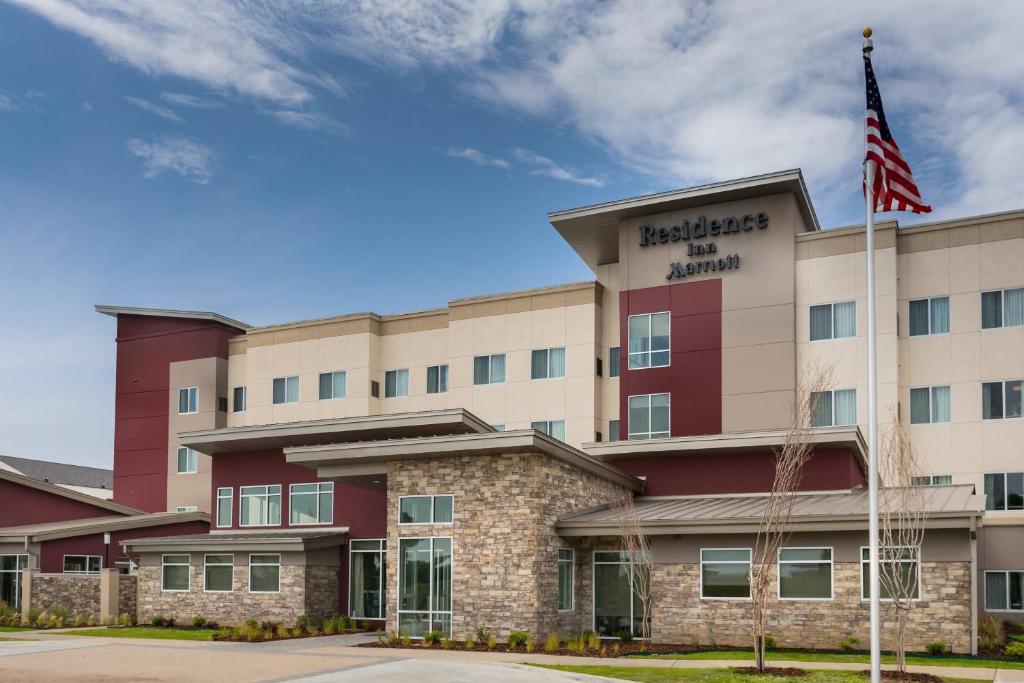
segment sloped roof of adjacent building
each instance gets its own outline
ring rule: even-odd
[[[113,471],[108,469],[3,455],[0,455],[0,462],[21,474],[34,479],[52,484],[93,488],[112,489],[113,481]]]
[[[210,515],[203,512],[159,512],[142,514],[107,516],[58,521],[11,527],[0,528],[0,541],[20,540],[26,538],[31,542],[35,542],[129,529],[144,528],[197,521],[209,523]]]
[[[59,485],[37,479],[6,469],[0,468],[0,479],[79,502],[98,508],[126,515],[139,515],[144,514],[142,510],[121,504]]]

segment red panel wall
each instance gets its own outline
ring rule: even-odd
[[[0,479],[0,527],[17,526],[86,518],[116,516],[120,513],[101,507],[92,505],[16,483]]]
[[[720,279],[701,281],[620,292],[620,432],[624,440],[628,434],[628,396],[667,392],[671,394],[670,432],[673,437],[721,433],[721,360],[722,292]],[[671,312],[671,359],[669,367],[630,370],[628,363],[628,317],[633,314]]]
[[[211,357],[227,358],[227,340],[243,331],[217,322],[177,318],[118,315],[117,340],[114,456],[114,501],[151,512],[166,511],[169,384],[169,363]]]
[[[103,568],[112,567],[117,559],[124,557],[121,541],[132,539],[206,533],[210,526],[204,522],[188,522],[115,531],[110,533],[110,543],[105,545],[103,533],[41,542],[40,555],[40,568],[42,572],[62,573],[63,569],[63,557],[70,554],[85,555],[98,555],[103,557]]]

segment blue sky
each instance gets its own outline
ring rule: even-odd
[[[870,22],[877,30],[875,66],[892,127],[938,219],[1020,207],[1019,178],[1024,177],[1023,52],[1015,29],[1024,23],[1020,3],[859,3],[821,15],[815,2],[790,2],[769,16],[753,2],[438,2],[405,3],[303,2],[0,0],[0,295],[0,379],[10,390],[0,400],[0,453],[109,466],[112,442],[114,323],[91,310],[94,303],[214,310],[256,325],[363,310],[387,313],[440,306],[451,298],[586,279],[592,275],[548,225],[546,211],[796,166],[803,167],[823,225],[846,225],[862,220],[859,176],[863,99],[859,28]]]

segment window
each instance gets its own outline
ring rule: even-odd
[[[982,384],[983,412],[983,419],[1008,419],[1022,417],[1022,386],[1024,386],[1024,380],[1009,380],[1007,381],[986,382]]]
[[[985,610],[990,611],[1024,611],[1024,571],[985,571]]]
[[[138,566],[134,559],[129,558],[125,558],[123,559],[115,560],[115,567],[118,571],[119,574],[129,575],[137,573]]]
[[[319,482],[317,483],[291,484],[289,505],[290,511],[290,524],[294,525],[331,524],[333,520],[333,508],[334,482]]]
[[[249,593],[277,593],[280,589],[280,554],[250,554],[249,559]]]
[[[198,507],[193,505],[193,506],[176,506],[176,512],[181,513],[196,512],[198,509]]]
[[[187,554],[162,555],[162,592],[188,592],[190,588],[190,581],[191,571],[190,564],[191,556]]]
[[[780,599],[829,600],[833,598],[832,574],[832,548],[782,548],[779,552],[778,586]]]
[[[596,432],[595,433],[595,442],[600,444],[603,440],[603,436],[602,432],[598,431]]]
[[[610,420],[608,429],[609,441],[616,441],[620,440],[620,420]]]
[[[298,402],[299,386],[299,376],[291,376],[287,377],[273,378],[273,392],[272,401],[274,405]]]
[[[536,379],[559,378],[565,376],[565,351],[564,347],[558,347],[556,348],[533,350],[531,357],[531,379]]]
[[[370,387],[370,393],[373,398],[380,398],[380,387],[379,382],[375,380],[371,380]]]
[[[204,592],[229,592],[233,590],[233,574],[234,556],[230,554],[204,555]]]
[[[408,375],[408,369],[399,369],[385,372],[385,398],[391,398],[408,396],[409,392]]]
[[[398,630],[404,629],[411,637],[419,638],[429,631],[437,630],[451,635],[452,586],[452,542],[450,538],[399,538],[399,563]]]
[[[502,423],[503,424],[492,424],[491,426],[495,431],[502,432],[506,431],[506,425]]]
[[[852,337],[856,336],[856,320],[855,301],[810,306],[810,340],[813,341]]]
[[[217,410],[220,412],[228,412],[228,401],[227,397],[222,396],[217,398]]]
[[[880,547],[879,554],[880,600],[892,600],[894,595],[900,598],[916,600],[920,598],[920,579],[918,562],[919,548],[906,548]],[[862,581],[862,600],[870,599],[869,554],[869,547],[862,547],[861,577]],[[899,571],[892,571],[895,564]]]
[[[609,350],[608,360],[609,368],[609,378],[620,377],[620,359],[619,357],[620,347],[610,347]]]
[[[921,476],[915,476],[911,478],[911,485],[916,486],[931,486],[948,485],[952,484],[952,479],[951,475],[925,475]]]
[[[668,437],[670,433],[670,395],[667,393],[657,394],[632,396],[628,397],[629,419],[628,423],[629,433],[628,438],[632,440]]]
[[[386,602],[386,540],[352,540],[350,544],[350,566],[349,615],[354,618],[364,619],[383,619]]]
[[[914,388],[910,389],[910,424],[946,423],[951,421],[951,396],[950,385]]]
[[[574,587],[575,551],[571,549],[558,549],[558,611],[571,611],[574,609]]]
[[[988,329],[1024,325],[1024,288],[1018,288],[981,293],[982,319],[982,329]]]
[[[1020,510],[1024,509],[1024,472],[1013,472],[1009,473],[985,473],[984,478],[984,487],[986,499],[986,510],[995,511]]]
[[[909,336],[920,336],[932,334],[941,334],[949,332],[949,297],[937,297],[929,299],[911,300],[909,304]]]
[[[602,358],[598,357],[595,360],[595,372],[597,377],[603,377],[603,362]]]
[[[261,485],[259,486],[240,486],[240,509],[239,526],[270,526],[279,525],[281,521],[281,485]]]
[[[178,414],[189,414],[198,412],[198,387],[191,387],[179,389]]]
[[[453,517],[453,495],[424,495],[422,496],[400,496],[399,511],[399,524],[451,524]]]
[[[21,590],[21,570],[28,568],[28,554],[11,554],[9,555],[0,555],[0,602],[14,608],[20,608]]]
[[[233,397],[232,408],[234,412],[244,412],[246,408],[247,391],[245,386],[234,387],[232,391]]]
[[[427,394],[447,393],[448,389],[448,364],[444,364],[427,367]]]
[[[814,410],[812,421],[812,427],[848,426],[856,424],[856,389],[845,389],[812,393],[812,399]]]
[[[750,599],[749,575],[751,566],[751,549],[743,549],[702,549],[700,554],[701,570],[701,599]]]
[[[670,316],[668,312],[628,316],[628,335],[629,369],[637,369],[668,366],[670,362]]]
[[[335,372],[321,373],[319,376],[319,400],[342,399],[346,397],[346,371],[337,371]]]
[[[595,551],[593,555],[594,609],[594,631],[601,636],[610,637],[623,630],[630,630],[635,637],[642,633],[643,606],[637,595],[646,592],[640,587],[635,587],[634,581],[650,582],[650,578],[645,571],[630,571],[638,568],[630,565],[637,559],[626,552],[614,551]]]
[[[498,354],[478,356],[474,357],[474,385],[479,385],[501,383],[505,383],[506,369],[506,359],[505,354]]]
[[[197,466],[198,457],[197,452],[190,448],[182,447],[177,448],[177,474],[184,474],[195,473],[198,471]]]
[[[232,523],[233,488],[229,487],[221,487],[217,489],[216,520],[217,527],[230,527]]]
[[[549,420],[547,421],[535,421],[531,422],[531,428],[541,432],[559,440],[565,441],[565,420]]]

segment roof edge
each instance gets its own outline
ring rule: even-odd
[[[45,492],[54,494],[66,498],[130,516],[146,514],[145,511],[70,489],[38,480],[18,473],[0,469],[0,479],[27,486]]]
[[[216,322],[242,330],[252,329],[249,324],[235,320],[214,312],[204,311],[190,311],[184,310],[118,306],[97,304],[93,307],[99,313],[116,317],[120,315],[127,315],[204,320]]]

